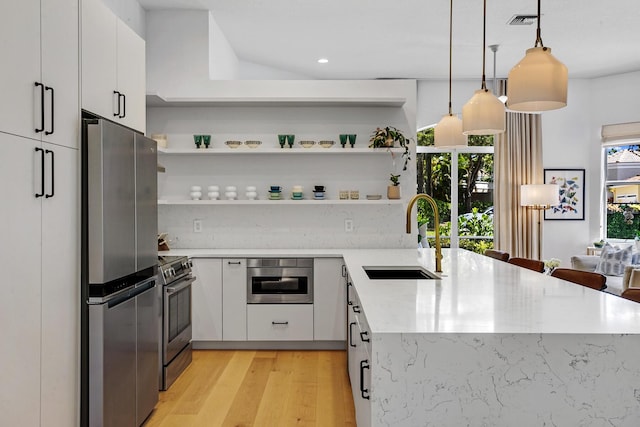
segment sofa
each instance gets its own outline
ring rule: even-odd
[[[619,271],[614,274],[604,274],[607,278],[606,283],[607,287],[605,291],[619,296],[630,284],[632,274],[635,268],[640,270],[640,253],[633,253],[630,262],[623,266],[622,274],[617,274]],[[601,260],[601,255],[577,255],[571,257],[571,268],[586,271],[595,272]],[[633,286],[640,286],[640,274],[634,274],[634,282],[637,281]]]

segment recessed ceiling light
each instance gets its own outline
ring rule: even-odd
[[[316,62],[323,64],[327,63],[330,61],[326,58],[321,58]]]

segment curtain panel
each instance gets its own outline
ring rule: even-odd
[[[494,169],[495,192],[494,197],[494,242],[495,248],[509,253],[511,257],[537,258],[538,248],[541,243],[538,239],[538,227],[542,227],[541,216],[543,212],[520,206],[520,186],[524,184],[543,184],[541,120],[541,114],[532,114],[507,112],[506,123],[506,131],[495,138]]]

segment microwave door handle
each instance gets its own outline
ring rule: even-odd
[[[166,289],[167,295],[170,295],[174,293],[178,292],[191,285],[196,279],[195,277],[191,277],[187,279],[182,281],[178,284],[177,285],[167,286]]]

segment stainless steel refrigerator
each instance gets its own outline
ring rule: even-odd
[[[84,118],[82,128],[82,336],[82,414],[82,424],[94,427],[139,427],[152,411],[158,399],[159,327],[161,321],[160,302],[161,295],[157,280],[157,156],[156,142],[120,125],[100,118]]]

